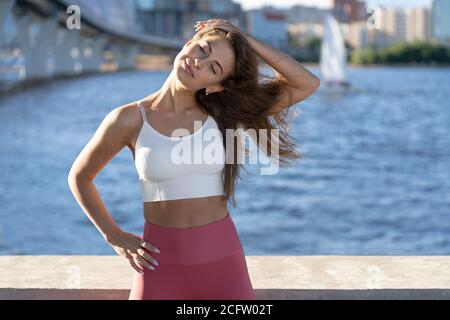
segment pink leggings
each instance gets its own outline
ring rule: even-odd
[[[151,270],[144,267],[144,274],[134,273],[129,300],[177,300],[181,299],[194,300],[202,299],[207,300],[254,300],[255,296],[249,275],[243,249],[234,223],[229,213],[226,217],[212,223],[195,227],[185,228],[179,228],[167,227],[145,222],[143,238],[161,250],[160,254],[144,249],[158,261],[159,265],[154,266],[156,270]]]

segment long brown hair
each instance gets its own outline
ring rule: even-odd
[[[215,119],[222,134],[226,155],[233,151],[233,163],[226,163],[223,173],[225,196],[226,200],[232,200],[232,205],[236,207],[234,193],[238,177],[242,179],[240,172],[241,166],[245,169],[237,160],[237,149],[239,145],[244,146],[244,154],[248,155],[249,151],[244,145],[241,134],[236,136],[237,143],[233,143],[235,149],[227,148],[226,129],[236,130],[240,128],[248,133],[259,148],[260,129],[266,129],[268,134],[266,139],[267,150],[263,150],[267,156],[271,156],[272,145],[271,130],[278,129],[279,135],[276,141],[278,143],[279,153],[277,160],[281,167],[290,165],[289,160],[302,159],[303,155],[297,152],[294,143],[289,140],[295,139],[288,134],[289,128],[287,120],[289,107],[278,113],[272,113],[268,110],[278,102],[282,94],[287,91],[292,98],[290,90],[276,77],[272,78],[259,72],[258,56],[246,39],[239,31],[227,31],[210,26],[196,33],[191,40],[196,42],[206,36],[215,35],[223,36],[232,45],[235,55],[235,68],[231,75],[222,81],[223,90],[205,95],[205,89],[196,91],[196,101]],[[258,81],[262,79],[267,81]]]

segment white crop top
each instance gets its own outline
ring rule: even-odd
[[[135,151],[135,163],[141,186],[141,193],[142,201],[146,202],[203,197],[218,195],[224,195],[223,178],[223,171],[225,164],[225,153],[222,136],[215,120],[210,115],[202,126],[198,129],[199,121],[195,121],[193,135],[185,129],[175,129],[185,132],[171,137],[159,132],[151,126],[147,119],[143,106],[138,102],[139,109],[142,115],[143,123],[136,142]]]

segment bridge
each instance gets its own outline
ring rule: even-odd
[[[133,68],[136,56],[140,53],[172,55],[179,51],[185,43],[178,39],[167,39],[141,33],[135,21],[135,1],[111,0],[0,0],[0,9],[0,57],[0,69],[0,81],[17,76],[20,80],[48,78],[58,75],[72,75],[87,72],[97,72],[105,62],[104,51],[110,51],[118,69],[126,69]],[[68,19],[72,14],[68,7],[75,4],[80,10],[80,28],[69,29],[67,23]]]

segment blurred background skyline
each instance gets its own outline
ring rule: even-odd
[[[419,1],[372,1],[350,0],[308,1],[278,1],[275,6],[269,1],[249,1],[173,0],[169,1],[147,0],[122,1],[118,0],[43,0],[5,0],[0,3],[1,8],[0,23],[0,88],[8,87],[12,84],[63,75],[74,75],[86,72],[110,71],[137,67],[154,69],[159,66],[167,69],[177,51],[194,33],[195,21],[216,18],[226,19],[253,36],[289,54],[300,62],[319,63],[320,47],[324,34],[324,17],[329,13],[336,19],[342,32],[346,49],[346,60],[354,65],[388,63],[450,63],[450,4],[449,0]],[[71,15],[66,12],[67,7],[72,4],[81,9],[79,29],[69,30],[67,25]],[[368,11],[371,3],[382,5],[374,12]]]
[[[245,11],[246,10],[253,9],[268,5],[271,5],[275,7],[288,7],[296,5],[311,6],[322,8],[331,8],[333,5],[333,0],[283,0],[277,1],[275,5],[272,0],[235,0],[235,2],[240,3]],[[408,1],[402,0],[369,0],[365,1],[367,5],[372,4],[391,7],[400,7],[421,6],[430,7],[433,0],[412,0]]]

